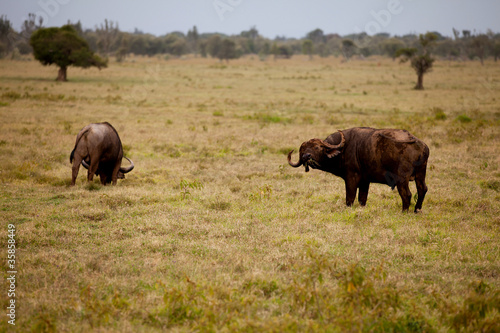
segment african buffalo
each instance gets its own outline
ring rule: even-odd
[[[362,206],[366,204],[370,183],[388,184],[393,190],[396,186],[402,199],[402,211],[408,211],[411,199],[411,193],[408,185],[410,180],[415,180],[418,194],[418,199],[415,206],[415,212],[420,212],[427,189],[425,181],[427,162],[429,155],[429,149],[426,144],[405,130],[395,129],[378,129],[363,127],[357,127],[336,132],[328,136],[325,140],[312,139],[301,144],[299,155],[299,160],[296,164],[291,162],[291,157],[293,150],[288,153],[288,163],[293,167],[305,166],[305,171],[309,172],[309,167],[331,173],[345,180],[347,206],[351,206],[355,199],[357,190],[359,187],[359,202]]]
[[[70,156],[70,162],[72,162],[72,180],[71,184],[75,185],[76,179],[79,171],[80,163],[88,170],[88,181],[92,181],[94,174],[99,175],[101,184],[105,185],[112,182],[114,186],[118,178],[123,179],[125,174],[133,170],[134,166],[132,161],[125,157],[129,161],[131,165],[125,169],[121,167],[123,152],[122,144],[117,132],[111,124],[105,122],[103,123],[97,123],[88,125],[81,130],[77,136],[75,146]]]

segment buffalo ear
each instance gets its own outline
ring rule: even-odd
[[[338,156],[341,152],[341,150],[337,149],[330,149],[326,151],[326,155],[328,158],[332,158]]]

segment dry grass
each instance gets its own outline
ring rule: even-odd
[[[254,57],[223,63],[208,59],[166,60],[154,58],[135,58],[101,71],[69,69],[69,83],[55,83],[56,70],[33,62],[0,61],[0,169],[2,236],[6,240],[8,222],[16,225],[18,246],[17,329],[40,331],[216,331],[400,331],[497,330],[500,319],[499,279],[500,173],[499,167],[500,67],[494,62],[478,63],[437,62],[434,71],[424,78],[425,91],[412,91],[416,77],[410,67],[382,59],[343,63],[334,58],[309,60],[305,57],[263,62]],[[431,150],[427,180],[429,190],[420,215],[400,213],[400,197],[387,186],[372,185],[366,208],[344,206],[344,184],[339,178],[317,171],[306,174],[287,165],[285,153],[313,137],[323,138],[336,130],[354,126],[405,128],[426,142]],[[77,132],[90,122],[110,121],[119,131],[127,156],[134,160],[137,168],[115,187],[86,184],[82,168],[76,187],[70,187],[70,154]],[[3,308],[7,306],[7,292],[0,295]],[[9,326],[3,319],[2,330]]]

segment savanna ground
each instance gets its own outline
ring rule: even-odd
[[[12,327],[3,313],[0,330],[37,331],[276,331],[398,331],[431,332],[500,330],[499,262],[500,190],[500,63],[436,61],[434,71],[424,77],[425,91],[412,90],[417,77],[409,65],[380,58],[343,63],[337,58],[313,59],[297,56],[290,60],[247,58],[224,63],[211,59],[130,58],[103,70],[69,68],[67,84],[54,82],[58,70],[32,61],[0,61],[0,173],[3,258],[2,313],[7,312],[7,224],[16,227],[16,327]],[[384,185],[372,184],[366,207],[345,207],[344,183],[340,178],[315,170],[308,173],[287,166],[286,153],[312,137],[324,138],[336,130],[357,126],[407,129],[431,147],[427,176],[428,193],[421,214],[402,214],[399,194]],[[89,185],[82,167],[75,187],[70,187],[71,169],[69,158],[78,131],[88,123],[108,121],[119,131],[126,153],[137,167],[115,186],[101,186],[97,178]]]

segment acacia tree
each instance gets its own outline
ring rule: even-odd
[[[107,62],[95,54],[90,49],[87,42],[77,34],[76,30],[70,25],[66,25],[60,28],[55,27],[49,28],[42,28],[33,33],[30,39],[30,44],[33,49],[35,59],[39,61],[44,65],[56,64],[59,68],[57,81],[67,81],[67,67],[72,66],[86,68],[94,66],[100,69],[107,66]]]
[[[419,90],[423,90],[423,75],[431,71],[432,69],[433,63],[435,60],[430,53],[430,47],[437,38],[436,34],[430,33],[426,33],[425,35],[419,34],[419,42],[422,48],[421,54],[418,54],[418,50],[415,48],[407,48],[399,49],[396,53],[396,57],[402,57],[400,62],[405,62],[410,60],[411,65],[417,74],[417,83],[414,89]]]

